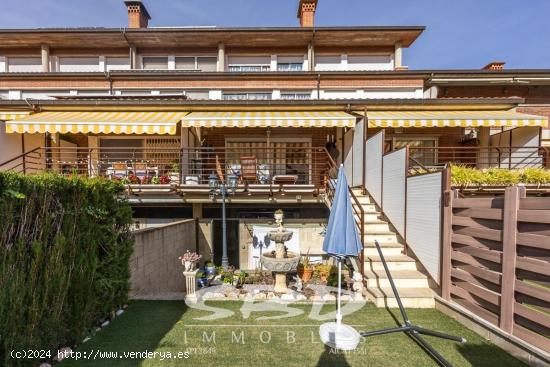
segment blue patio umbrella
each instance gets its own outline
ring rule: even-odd
[[[331,211],[323,245],[323,250],[330,255],[337,257],[345,257],[349,256],[356,257],[362,249],[362,245],[354,217],[352,205],[349,194],[348,183],[345,174],[343,166],[341,166],[339,172]]]
[[[354,217],[352,205],[349,194],[348,184],[342,164],[339,170],[336,187],[323,246],[324,251],[338,260],[338,291],[337,304],[336,323],[332,322],[321,325],[320,330],[320,336],[322,341],[330,347],[345,350],[352,350],[356,348],[360,340],[360,335],[355,329],[350,326],[342,324],[341,305],[341,275],[342,261],[347,257],[356,257],[363,248]]]

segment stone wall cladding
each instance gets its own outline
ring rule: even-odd
[[[135,231],[134,251],[130,260],[131,278],[131,286],[130,297],[135,298],[163,298],[167,295],[182,294],[185,290],[185,281],[182,273],[183,268],[178,257],[184,254],[186,250],[196,251],[196,225],[194,219],[189,219],[154,228],[149,228]]]

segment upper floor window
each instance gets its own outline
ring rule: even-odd
[[[186,56],[182,57],[175,57],[175,68],[179,70],[199,70],[205,72],[212,72],[217,71],[217,57],[207,56]]]
[[[393,64],[391,55],[347,55],[347,70],[367,71],[370,70],[393,70]]]
[[[7,60],[7,72],[42,72],[42,65],[41,58],[27,57],[9,57]]]
[[[99,57],[59,57],[58,64],[59,62],[59,68],[58,66],[60,72],[99,72]]]
[[[315,55],[315,70],[320,71],[324,71],[341,70],[341,55]]]
[[[230,56],[228,59],[228,70],[231,72],[261,72],[270,71],[270,56]]]
[[[311,99],[311,92],[281,92],[281,97],[279,98],[286,100],[306,100]]]
[[[142,60],[143,69],[154,70],[164,70],[168,69],[168,57],[148,56],[144,56]]]
[[[277,68],[278,71],[302,71],[303,69],[303,64],[301,63],[278,63]]]
[[[130,60],[128,57],[107,57],[106,60],[106,64],[105,66],[107,71],[116,70],[127,70],[131,69]]]
[[[201,100],[209,99],[209,91],[205,90],[189,90],[185,91],[185,95],[186,95],[188,99],[203,99]]]
[[[266,92],[232,92],[228,93],[223,93],[223,99],[226,100],[268,100],[272,99],[272,93]]]
[[[303,69],[303,57],[285,56],[279,56],[277,59],[277,71],[302,71]]]

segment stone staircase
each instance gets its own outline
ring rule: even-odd
[[[364,256],[365,262],[364,266],[367,296],[379,307],[398,307],[397,303],[373,240],[378,241],[399,292],[404,306],[411,308],[433,308],[435,304],[434,297],[434,291],[430,288],[431,282],[419,261],[412,257],[405,254],[403,240],[392,227],[369,194],[363,195],[360,189],[352,189],[365,213],[364,218]],[[356,215],[356,221],[360,225],[360,218]]]

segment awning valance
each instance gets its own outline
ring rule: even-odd
[[[30,115],[31,111],[0,111],[0,120],[12,120]]]
[[[511,127],[534,126],[547,126],[548,119],[544,117],[524,114],[513,111],[373,111],[367,113],[369,127],[466,127]]]
[[[357,119],[351,115],[341,111],[273,111],[269,112],[259,111],[253,111],[249,112],[193,112],[182,119],[182,127],[270,127],[354,127]]]
[[[6,133],[73,133],[136,134],[176,134],[177,123],[188,113],[184,112],[42,112],[6,122]]]

